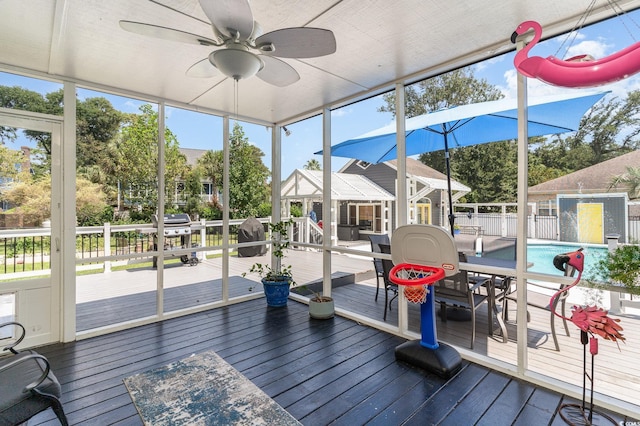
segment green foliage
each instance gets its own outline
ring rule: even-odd
[[[110,165],[109,173],[113,174],[116,180],[122,183],[123,187],[133,186],[140,189],[130,201],[136,205],[146,204],[155,206],[157,202],[158,138],[158,114],[151,105],[145,104],[140,107],[141,114],[129,114],[119,134],[110,148],[110,154],[114,161]],[[184,175],[188,169],[185,156],[180,153],[177,138],[167,127],[164,134],[165,143],[165,189],[173,193],[175,182]]]
[[[218,220],[222,219],[222,211],[216,206],[210,204],[208,205],[202,205],[199,210],[199,214],[202,219],[213,220]]]
[[[219,150],[218,151],[210,150],[203,154],[197,161],[199,170],[203,177],[207,178],[212,183],[213,191],[213,195],[212,203],[216,208],[221,208],[218,198],[218,194],[219,190],[222,186],[224,165],[223,151]]]
[[[311,159],[307,161],[307,162],[303,167],[304,169],[309,170],[318,171],[322,170],[321,166],[318,160],[314,159]]]
[[[610,182],[610,189],[616,188],[620,186],[624,186],[626,188],[630,198],[632,199],[636,199],[640,198],[640,167],[626,167],[626,172],[621,175],[617,175],[612,178]]]
[[[202,204],[200,196],[202,188],[201,176],[198,170],[192,170],[187,172],[184,185],[185,206],[183,207],[183,211],[193,217],[198,214]]]
[[[289,247],[290,243],[288,235],[289,227],[294,224],[293,219],[286,220],[275,223],[269,223],[269,227],[272,240],[272,254],[277,259],[273,268],[269,264],[257,263],[253,264],[249,270],[249,273],[255,273],[263,279],[270,281],[288,281],[291,286],[295,286],[296,282],[293,278],[291,265],[282,265],[281,260],[284,256],[284,251]],[[241,275],[246,277],[246,272]]]
[[[631,294],[640,295],[640,245],[635,244],[631,245],[622,245],[618,247],[612,252],[607,253],[607,256],[599,261],[595,266],[593,275],[587,279],[593,284],[604,283],[621,283],[628,289]]]
[[[290,212],[291,216],[296,217],[302,217],[302,208],[300,205],[296,204],[292,204],[290,208]]]
[[[269,188],[267,184],[267,180],[270,174],[269,169],[262,163],[263,152],[255,146],[250,144],[245,136],[241,126],[236,121],[230,140],[230,150],[229,173],[230,184],[229,193],[229,205],[232,218],[242,218],[256,215],[259,205],[269,200]]]
[[[155,213],[156,209],[154,204],[154,206],[142,206],[138,208],[130,210],[130,218],[133,223],[148,223],[152,222],[152,218]]]
[[[264,202],[259,205],[257,209],[256,217],[268,217],[271,215],[272,211],[272,206],[270,202]]]
[[[15,165],[19,165],[24,159],[21,151],[17,150],[9,149],[0,142],[0,177],[5,178],[9,178],[13,180],[17,179],[19,174],[19,168]],[[0,134],[2,130],[0,127]]]

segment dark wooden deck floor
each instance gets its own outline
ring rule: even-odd
[[[309,319],[306,305],[290,301],[287,308],[267,308],[263,299],[251,301],[66,344],[55,344],[39,348],[39,352],[48,357],[63,387],[63,404],[71,424],[112,425],[139,425],[141,421],[122,381],[125,377],[157,367],[202,351],[214,350],[305,425],[405,424],[410,425],[441,424],[467,425],[471,424],[512,425],[563,424],[556,410],[567,397],[511,378],[467,361],[460,372],[448,381],[394,359],[394,349],[403,339],[340,317],[322,321]],[[29,424],[56,424],[51,410],[37,416]]]

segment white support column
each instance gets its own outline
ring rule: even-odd
[[[322,207],[323,211],[323,247],[323,296],[331,297],[332,284],[331,279],[332,274],[331,253],[332,238],[334,229],[337,231],[334,214],[336,214],[337,204],[331,201],[331,112],[329,108],[324,108],[322,117],[323,155],[323,203]],[[329,218],[328,222],[325,218]]]
[[[272,191],[271,195],[272,203],[272,222],[277,223],[281,221],[282,216],[281,193],[281,147],[282,135],[281,126],[277,125],[272,127],[272,160],[271,175]],[[280,270],[281,263],[281,259],[274,256],[274,250],[271,250],[271,261],[272,267],[276,270]]]
[[[397,83],[395,87],[396,103],[396,120],[397,156],[396,199],[396,210],[397,212],[395,228],[404,225],[408,224],[408,217],[406,167],[405,107],[405,89],[403,84]],[[402,334],[408,333],[408,308],[406,299],[404,296],[404,290],[399,291],[398,306],[399,329]]]
[[[75,263],[76,249],[75,239],[76,215],[76,100],[76,87],[74,83],[64,81],[63,98],[64,105],[62,130],[61,139],[62,191],[60,215],[62,233],[62,255],[60,277],[60,306],[62,310],[61,327],[61,335],[63,343],[75,340],[76,334],[76,267]]]
[[[517,72],[518,126],[518,150],[517,162],[518,166],[517,217],[517,237],[516,254],[517,258],[516,269],[517,278],[516,283],[518,295],[517,306],[517,369],[519,374],[523,375],[528,367],[527,337],[528,333],[527,326],[527,296],[526,285],[527,281],[525,277],[527,261],[527,207],[528,173],[527,167],[528,161],[528,128],[527,91],[527,78]],[[521,40],[517,40],[517,50],[521,50],[526,44]]]
[[[223,216],[222,214],[223,226],[222,257],[222,299],[225,303],[229,298],[229,235],[230,201],[229,190],[230,178],[229,173],[230,151],[230,120],[228,115],[223,117],[223,165],[223,189],[222,193],[223,201]]]
[[[157,244],[157,248],[160,253],[157,262],[156,314],[161,318],[164,310],[164,293],[163,289],[164,267],[164,220],[160,220],[164,217],[165,195],[165,158],[165,105],[163,101],[158,104],[158,156],[157,173],[158,185],[157,189],[158,193],[158,203],[157,207],[158,211]]]

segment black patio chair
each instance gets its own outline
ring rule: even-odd
[[[25,329],[20,323],[14,322],[0,324],[0,328],[8,327],[13,325],[15,330],[21,330],[21,335],[11,344],[1,350],[8,353],[0,358],[0,425],[18,425],[25,422],[35,415],[51,407],[62,425],[67,426],[68,422],[60,401],[61,393],[60,383],[51,370],[48,360],[43,356],[34,351],[19,352],[14,348],[25,338]]]
[[[390,240],[388,234],[372,234],[368,235],[371,245],[371,249],[372,253],[381,253],[379,245],[382,244],[390,244]],[[373,260],[377,283],[375,301],[377,301],[380,287],[380,278],[384,278],[384,271],[382,265],[382,259],[374,258]]]
[[[480,305],[488,299],[488,294],[481,294],[478,290],[489,282],[490,278],[476,279],[471,283],[468,271],[464,270],[460,270],[457,274],[438,281],[433,284],[434,294],[435,301],[440,304],[440,317],[443,322],[447,322],[447,306],[469,310],[471,314],[471,343],[470,348],[473,349],[475,340],[476,330],[476,311]],[[492,314],[491,309],[487,308],[488,316],[488,320],[491,330],[492,320]],[[466,257],[463,253],[459,253],[459,258],[460,262],[466,262]]]
[[[387,310],[391,311],[391,303],[397,298],[398,294],[398,289],[397,285],[390,280],[389,276],[392,269],[394,265],[392,261],[387,259],[380,259],[381,261],[384,274],[383,277],[385,288],[385,308],[383,318],[386,322]],[[386,254],[391,254],[391,248],[390,244],[379,244],[380,249],[381,253]],[[390,291],[393,293],[393,297],[389,301],[388,294]]]

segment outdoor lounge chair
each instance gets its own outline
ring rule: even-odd
[[[489,282],[490,278],[476,279],[471,283],[468,271],[464,270],[460,270],[457,274],[448,277],[433,284],[435,301],[440,304],[440,316],[443,322],[447,322],[447,306],[469,310],[471,314],[471,341],[470,348],[473,349],[475,340],[476,310],[482,303],[488,299],[488,295],[480,293],[479,288],[484,286]],[[487,309],[489,326],[491,329],[492,321],[492,314],[491,309]],[[459,260],[466,263],[466,257],[463,253],[459,253]]]
[[[390,280],[390,272],[394,265],[391,260],[384,259],[380,259],[382,264],[383,272],[383,278],[385,286],[385,309],[383,318],[386,322],[387,310],[391,310],[391,305],[393,301],[397,298],[398,294],[398,289],[397,285]],[[390,244],[379,244],[380,249],[381,253],[386,254],[391,254],[391,248]],[[389,301],[388,294],[390,290],[393,294],[393,296]]]
[[[371,249],[372,253],[381,253],[379,245],[382,244],[390,244],[390,240],[388,234],[371,234],[368,236],[371,244]],[[377,301],[380,287],[380,278],[384,278],[384,271],[382,265],[382,260],[378,258],[374,258],[373,260],[377,283],[375,301]]]
[[[9,351],[5,356],[0,357],[0,425],[17,425],[25,422],[35,415],[51,407],[62,425],[67,426],[68,422],[59,399],[61,395],[61,385],[51,370],[48,360],[43,356],[33,351],[18,352],[15,348],[25,337],[25,329],[20,323],[14,322],[0,324],[0,328],[15,326],[15,330],[21,330],[21,335],[11,344],[3,349],[3,353]]]

